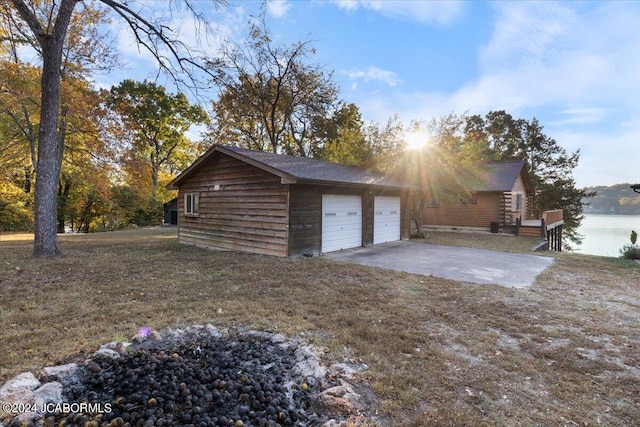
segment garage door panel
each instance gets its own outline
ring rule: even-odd
[[[345,195],[323,195],[322,202],[322,252],[328,252],[350,248],[362,246],[362,203],[361,196]]]
[[[374,198],[374,238],[373,243],[376,244],[400,240],[400,197],[394,197],[378,196]]]

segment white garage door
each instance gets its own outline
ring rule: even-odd
[[[384,197],[380,196],[374,198],[374,236],[373,243],[376,244],[400,240],[400,197]]]
[[[325,194],[322,198],[322,253],[362,246],[362,203],[361,196],[343,195],[331,195]]]

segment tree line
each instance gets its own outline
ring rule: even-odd
[[[0,6],[0,202],[0,227],[4,230],[34,230],[34,256],[48,256],[58,254],[56,234],[70,228],[80,231],[112,230],[133,224],[146,225],[161,222],[162,204],[175,196],[163,186],[212,144],[219,143],[298,156],[313,157],[388,173],[447,195],[465,193],[454,176],[461,166],[472,168],[488,160],[526,160],[536,190],[535,207],[540,210],[564,208],[569,240],[580,240],[574,231],[580,222],[585,191],[576,188],[571,173],[579,161],[579,152],[568,153],[554,140],[545,135],[538,121],[515,118],[503,110],[490,112],[484,116],[463,114],[402,124],[396,116],[383,123],[365,122],[356,104],[342,100],[332,74],[312,61],[315,50],[310,40],[282,45],[269,31],[265,10],[249,22],[243,43],[227,40],[216,57],[208,57],[194,47],[183,45],[165,23],[145,16],[145,9],[136,2],[105,0],[91,2],[30,0],[13,0]],[[100,31],[109,20],[118,18],[128,24],[141,48],[148,49],[157,59],[159,72],[167,72],[178,93],[172,93],[155,81],[126,80],[108,90],[94,88],[90,80],[91,73],[111,71],[119,62],[109,37]],[[184,93],[214,86],[219,92],[203,102],[192,103]],[[407,150],[407,134],[412,132],[428,138],[428,144],[421,150]],[[209,28],[190,0],[184,0],[181,13],[190,12],[205,28]],[[21,54],[27,46],[37,53],[38,60],[31,64]]]
[[[585,207],[585,212],[597,214],[635,215],[640,215],[640,195],[636,193],[630,188],[631,184],[628,183],[624,184],[618,184],[610,186],[603,186],[587,187],[587,191],[597,194],[594,197],[583,200]]]

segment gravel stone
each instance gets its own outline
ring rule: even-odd
[[[37,427],[45,425],[86,426],[192,426],[281,426],[285,425],[308,426],[320,425],[328,420],[312,410],[313,387],[303,391],[294,386],[306,380],[293,368],[312,355],[308,349],[297,353],[295,348],[282,348],[280,336],[273,341],[271,334],[235,332],[230,338],[209,327],[195,326],[180,332],[163,333],[163,341],[145,340],[128,347],[126,353],[114,359],[112,351],[96,353],[87,363],[78,365],[75,376],[77,380],[65,386],[62,392],[62,402],[109,405],[110,411],[91,413],[47,413],[41,418],[12,420],[6,426]],[[318,360],[313,356],[313,366],[317,367]]]

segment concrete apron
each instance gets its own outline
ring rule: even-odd
[[[438,245],[420,242],[398,241],[376,245],[372,247],[343,250],[324,254],[325,257],[339,261],[378,267],[386,269],[473,283],[498,285],[516,288],[526,288],[532,285],[536,277],[553,263],[553,258],[542,256]]]

